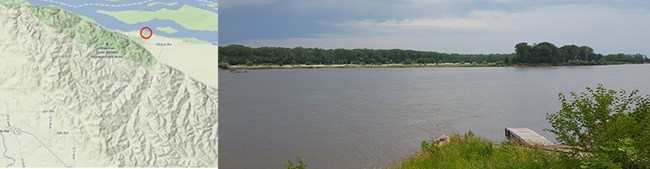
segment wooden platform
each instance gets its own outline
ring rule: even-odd
[[[556,144],[554,143],[543,136],[530,129],[526,128],[505,128],[505,134],[507,139],[516,141],[522,144],[534,145],[547,146],[551,146]]]

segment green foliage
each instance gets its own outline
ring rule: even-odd
[[[583,169],[620,169],[622,168],[621,164],[614,163],[610,160],[606,154],[585,158],[580,162],[580,168]]]
[[[220,62],[219,61],[218,66],[219,68],[228,69],[230,68],[230,64],[226,62],[222,62],[224,61]]]
[[[421,143],[421,148],[423,152],[430,154],[428,155],[433,156],[435,157],[440,155],[440,148],[434,143],[430,143],[425,140],[424,139]]]
[[[604,60],[611,62],[633,63],[641,63],[648,62],[650,61],[645,55],[641,54],[635,54],[633,55],[620,53],[618,54],[611,54],[604,56]]]
[[[441,145],[437,145],[429,141],[421,142],[422,152],[397,164],[392,168],[407,169],[436,168],[506,168],[538,168],[542,169],[551,168],[579,168],[578,163],[567,158],[563,158],[561,154],[543,151],[538,149],[520,146],[512,142],[505,142],[500,145],[496,146],[491,142],[475,136],[470,131],[466,134],[462,135],[457,134],[449,137],[449,142]]]
[[[281,65],[289,63],[293,65],[300,64],[310,65],[315,64],[369,64],[373,65],[384,64],[417,64],[454,63],[494,63],[503,61],[505,63],[570,65],[591,65],[613,63],[642,63],[650,61],[645,55],[639,54],[630,55],[628,54],[618,54],[604,55],[594,53],[592,48],[586,46],[566,45],[559,48],[552,43],[546,42],[530,45],[527,43],[523,42],[515,45],[515,54],[463,54],[394,49],[385,50],[365,49],[333,49],[305,48],[299,47],[293,48],[267,47],[253,48],[241,45],[219,46],[219,60],[234,65],[262,65],[266,64]]]
[[[530,45],[527,43],[523,42],[515,45],[515,56],[512,61],[513,63],[534,64],[543,64],[566,65],[592,65],[612,63],[643,63],[648,61],[648,59],[645,55],[639,54],[630,55],[628,54],[619,54],[602,56],[602,54],[596,54],[591,47],[585,46],[567,45],[557,48],[554,44],[547,42],[543,42],[536,44]]]
[[[650,168],[650,145],[648,141],[650,137],[650,96],[643,97],[638,95],[637,89],[629,93],[623,90],[617,91],[605,88],[601,83],[596,89],[587,87],[585,92],[577,93],[571,91],[572,100],[568,100],[564,94],[559,94],[559,98],[562,103],[562,109],[554,114],[547,114],[547,119],[554,129],[546,129],[558,136],[557,140],[564,144],[579,148],[572,154],[576,158],[583,158],[581,166],[592,168],[621,168]],[[578,154],[579,151],[591,154],[584,157]]]
[[[407,50],[395,49],[386,50],[364,49],[333,49],[305,48],[299,47],[293,48],[267,47],[253,48],[241,45],[219,46],[219,60],[234,65],[254,64],[252,65],[272,64],[279,65],[289,63],[294,64],[391,64],[396,64],[400,63],[407,64],[424,64],[461,62],[459,61],[470,63],[475,62],[479,63],[484,62],[492,63],[505,60],[515,56],[512,54],[453,54],[424,51]]]
[[[407,60],[403,61],[403,64],[414,64],[415,62],[414,61],[410,59],[405,59]]]
[[[286,161],[288,162],[284,164],[284,168],[287,169],[307,169],[307,166],[299,154],[297,157],[296,155],[296,161],[295,165],[291,160]]]

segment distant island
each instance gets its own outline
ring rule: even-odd
[[[345,68],[368,67],[485,67],[508,66],[553,66],[586,65],[629,64],[650,63],[650,59],[646,55],[640,54],[602,54],[594,53],[592,48],[587,46],[567,45],[558,48],[553,43],[543,42],[530,45],[525,42],[515,44],[515,53],[507,54],[464,54],[396,49],[328,49],[294,47],[296,48],[270,47],[253,48],[241,45],[219,46],[219,67],[232,70],[239,69],[270,69],[293,68]]]
[[[515,54],[513,59],[512,57],[512,63],[519,64],[526,64],[533,65],[540,64],[563,65],[593,65],[616,64],[648,63],[650,60],[644,54],[622,54],[624,53],[603,55],[603,54],[594,53],[592,48],[587,46],[566,45],[559,48],[552,43],[546,42],[530,45],[528,43],[522,42],[515,45]]]

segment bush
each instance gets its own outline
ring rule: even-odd
[[[227,69],[230,68],[230,64],[227,62],[222,62],[224,61],[218,63],[218,65],[219,68]]]
[[[422,151],[423,151],[431,156],[438,157],[440,153],[440,148],[434,143],[429,143],[428,141],[424,140],[421,143],[421,147]]]
[[[287,169],[307,169],[307,165],[306,165],[300,155],[296,156],[296,164],[295,164],[290,160],[286,161],[288,162],[284,164],[284,168]]]
[[[582,159],[581,167],[586,168],[650,168],[650,97],[640,97],[637,90],[628,93],[623,90],[618,91],[607,89],[601,84],[595,89],[587,87],[585,92],[577,93],[571,91],[572,100],[568,100],[564,94],[559,93],[559,99],[562,103],[562,109],[554,114],[547,114],[547,119],[554,129],[546,129],[558,136],[557,140],[562,143],[576,148],[571,157]],[[581,155],[577,152],[581,152],[588,155]]]

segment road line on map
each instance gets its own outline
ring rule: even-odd
[[[69,168],[72,166],[68,166],[64,161],[60,159],[58,155],[57,155],[52,151],[50,150],[48,146],[43,143],[39,138],[32,134],[26,131],[22,131],[22,133],[25,133],[30,135],[43,145],[46,149],[47,150],[60,162],[67,168]]]

